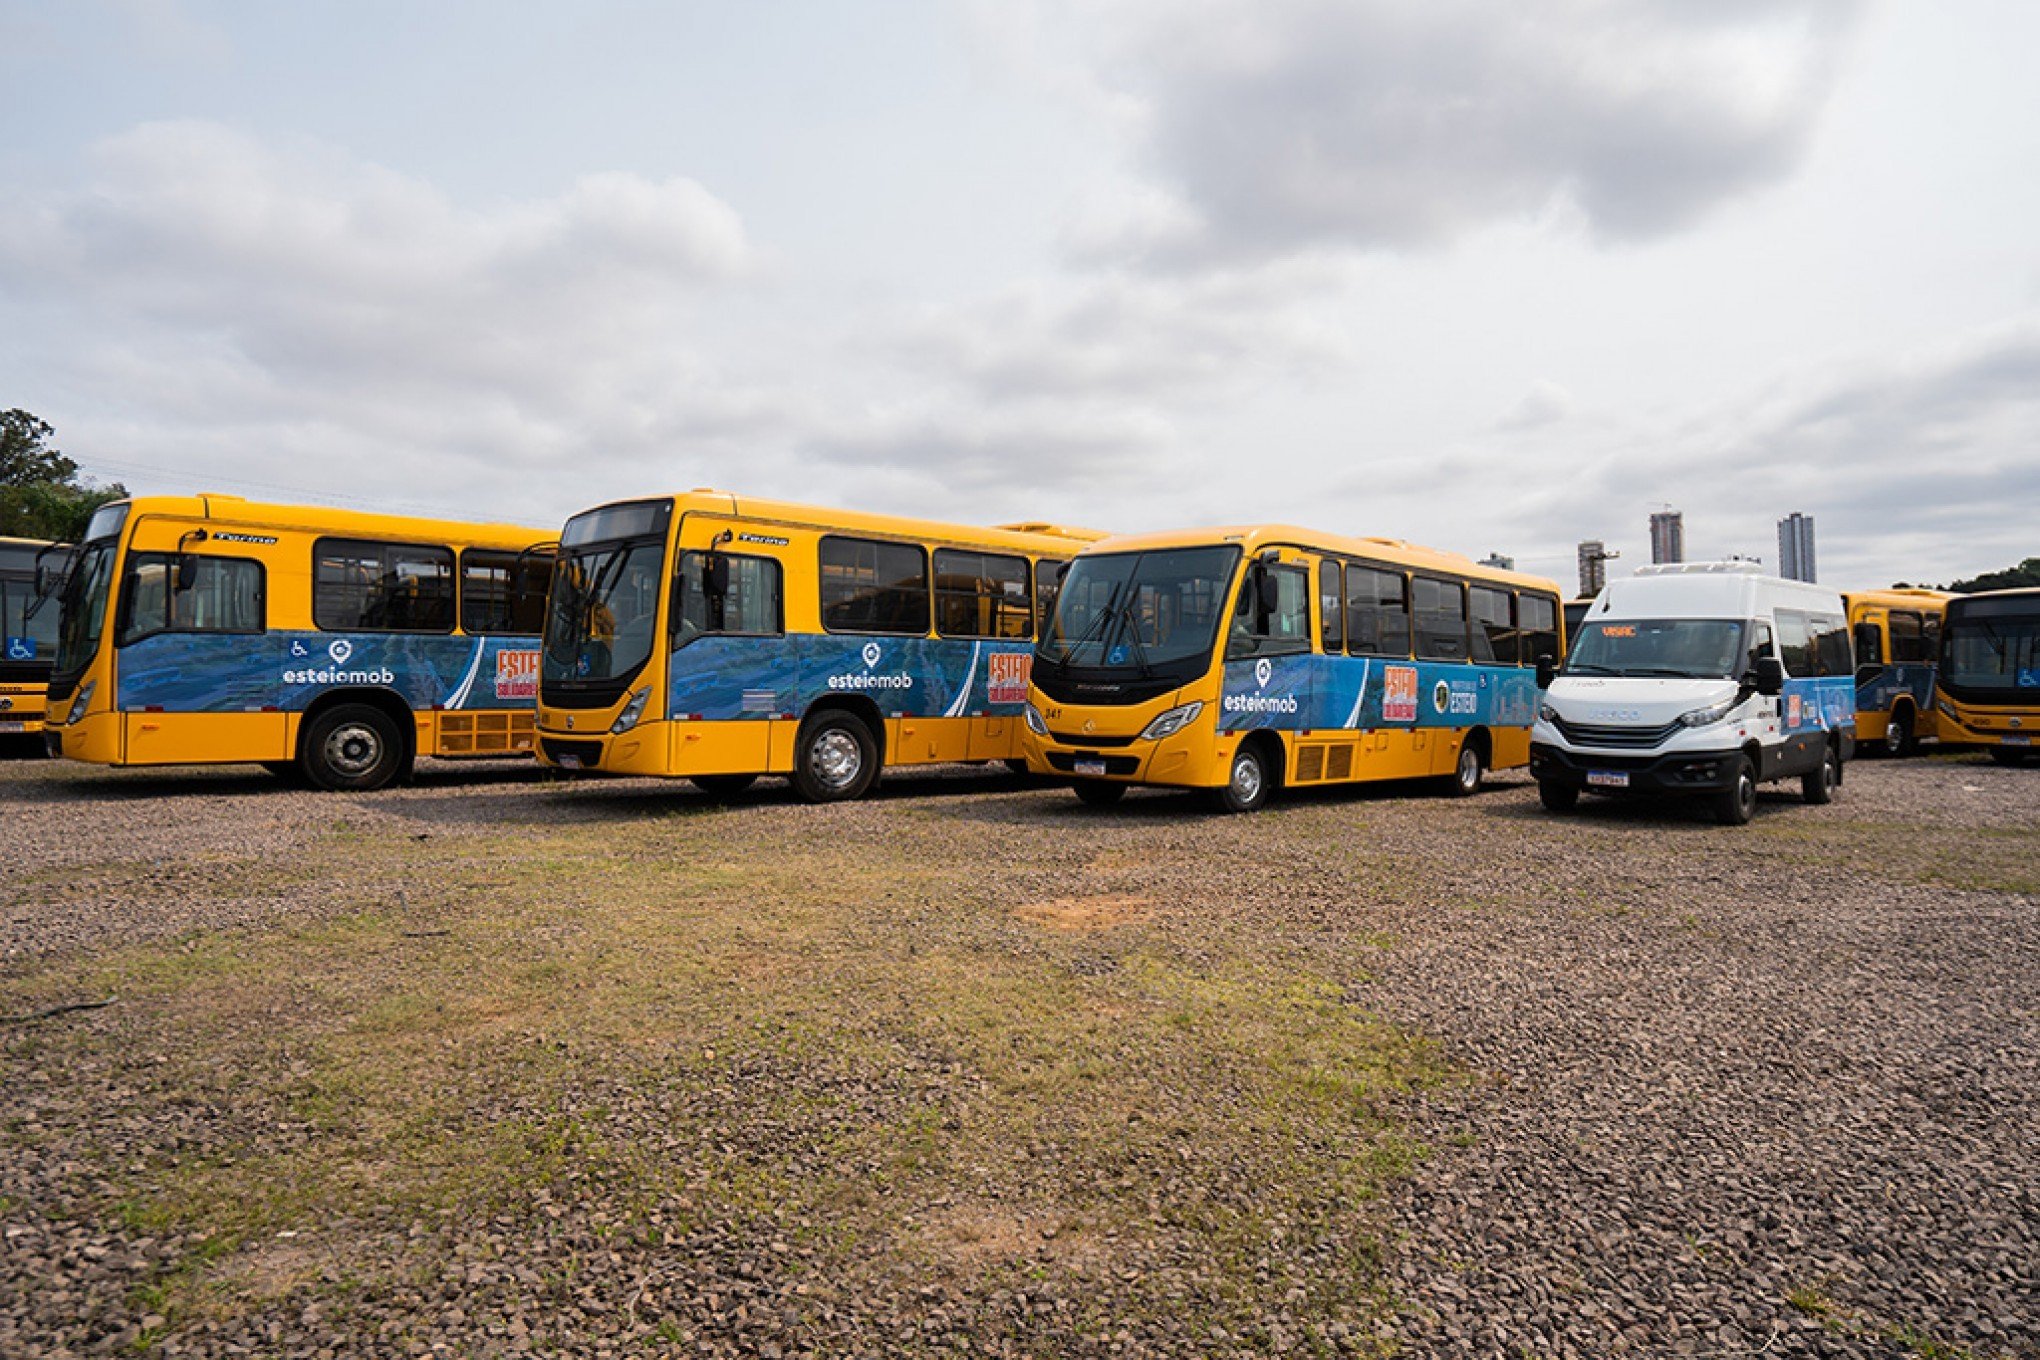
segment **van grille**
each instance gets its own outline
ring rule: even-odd
[[[1571,745],[1607,749],[1653,749],[1664,744],[1681,729],[1677,721],[1654,727],[1615,726],[1576,724],[1556,719],[1553,724]]]

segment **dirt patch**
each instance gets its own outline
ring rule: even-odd
[[[1152,899],[1132,894],[1104,894],[1084,897],[1066,897],[1023,905],[1016,909],[1017,916],[1049,929],[1073,933],[1098,933],[1122,926],[1142,923],[1151,917],[1154,904]]]

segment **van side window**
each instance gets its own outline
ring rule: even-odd
[[[1848,632],[1843,617],[1828,615],[1812,615],[1809,621],[1815,647],[1817,674],[1828,676],[1853,675],[1853,669]]]
[[[1778,632],[1778,652],[1787,674],[1796,677],[1809,677],[1817,674],[1817,660],[1810,616],[1802,610],[1780,609],[1774,611]]]

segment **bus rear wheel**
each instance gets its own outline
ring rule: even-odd
[[[838,710],[820,713],[804,723],[798,736],[793,784],[802,799],[812,802],[842,801],[861,797],[871,786],[877,775],[877,743],[865,723],[850,713]]]
[[[1477,739],[1469,738],[1462,743],[1456,758],[1454,772],[1440,781],[1440,787],[1448,796],[1463,797],[1474,795],[1481,788],[1485,767],[1482,750]]]
[[[300,744],[299,767],[313,786],[330,791],[371,791],[384,788],[402,776],[407,762],[401,733],[389,715],[377,708],[363,704],[340,704],[320,714],[308,723]]]

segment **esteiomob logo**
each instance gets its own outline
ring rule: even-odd
[[[1273,695],[1257,692],[1252,694],[1230,693],[1223,696],[1222,707],[1226,714],[1258,714],[1293,715],[1299,711],[1299,701],[1292,695]],[[1273,667],[1270,659],[1263,657],[1256,660],[1253,671],[1257,691],[1265,691],[1273,677]]]
[[[368,684],[394,685],[397,677],[388,666],[375,666],[364,669],[343,669],[355,653],[355,646],[349,639],[339,638],[328,644],[327,649],[330,665],[302,668],[286,668],[281,672],[284,683],[300,685]],[[291,646],[292,655],[299,658],[307,654],[305,648],[294,639]]]
[[[353,644],[348,640],[343,638],[333,641],[328,648],[329,655],[334,665],[344,665],[350,658],[353,652]]]
[[[1255,667],[1255,677],[1258,688],[1265,689],[1272,675],[1272,663],[1265,657],[1257,660]]]
[[[914,687],[914,678],[903,670],[888,674],[875,672],[884,655],[884,649],[881,643],[874,640],[864,643],[860,653],[865,669],[862,673],[838,674],[829,676],[827,682],[829,689],[858,691],[881,690],[906,690]]]

